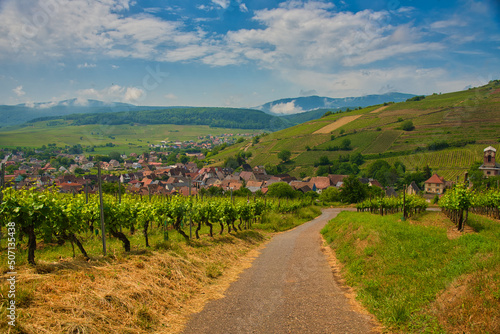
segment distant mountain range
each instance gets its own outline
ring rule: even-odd
[[[180,109],[188,110],[193,107],[138,106],[118,102],[108,103],[96,100],[83,100],[75,98],[58,102],[38,103],[27,103],[15,105],[0,105],[0,111],[1,127],[11,126],[23,124],[34,119],[53,118],[57,116],[65,116],[73,114],[92,114],[145,111]],[[415,96],[411,94],[393,93],[378,95],[368,95],[360,97],[334,98],[315,96],[291,98],[273,101],[251,109],[264,112],[274,116],[284,117],[284,124],[293,125],[321,117],[327,110],[336,111],[341,109],[363,107],[389,102],[399,102]],[[249,109],[240,109],[247,114]]]
[[[282,99],[270,102],[254,108],[255,109],[263,111],[267,113],[279,116],[296,114],[318,109],[339,109],[365,107],[380,104],[387,102],[402,102],[416,95],[393,92],[379,95],[367,95],[359,97],[334,98],[326,97],[314,96],[291,98]]]
[[[146,108],[149,110],[164,109],[167,107],[162,107],[150,106],[146,107],[117,102],[109,103],[96,100],[80,100],[76,98],[57,102],[39,103],[26,103],[15,105],[0,105],[0,117],[1,121],[0,126],[9,126],[22,124],[36,118],[46,117],[63,116],[73,114],[96,113],[104,113],[130,111],[144,110]]]

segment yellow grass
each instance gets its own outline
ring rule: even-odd
[[[364,115],[355,115],[351,116],[346,116],[339,119],[332,123],[327,125],[327,126],[321,128],[313,133],[314,134],[326,134],[330,133],[335,130],[357,119]]]
[[[230,282],[234,281],[244,268],[248,267],[257,254],[256,250],[268,236],[257,232],[241,232],[238,237],[230,235],[217,236],[213,242],[208,236],[198,241],[192,241],[190,246],[183,244],[166,244],[166,250],[150,250],[128,254],[120,254],[103,257],[86,262],[82,259],[62,259],[57,263],[41,263],[34,267],[24,266],[18,269],[17,292],[28,297],[19,298],[17,326],[12,328],[6,324],[7,278],[3,272],[0,282],[2,297],[0,332],[27,333],[180,333],[190,314],[200,311],[209,299],[220,298]]]

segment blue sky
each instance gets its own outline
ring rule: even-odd
[[[92,0],[0,0],[0,104],[52,102],[76,97],[83,106],[87,99],[124,102],[140,105],[165,105],[253,107],[276,99],[312,95],[342,97],[391,92],[426,94],[461,90],[469,86],[478,86],[500,77],[500,8],[496,0],[419,1],[411,0],[302,1],[236,0]]]

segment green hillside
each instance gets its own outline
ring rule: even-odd
[[[112,151],[117,151],[121,153],[144,152],[150,144],[158,144],[162,141],[180,141],[197,140],[199,136],[218,135],[229,133],[234,134],[250,134],[259,133],[259,130],[253,130],[214,128],[204,125],[174,125],[170,124],[152,125],[103,125],[97,124],[89,125],[69,126],[70,121],[58,120],[49,127],[46,121],[33,123],[29,126],[9,131],[0,131],[0,147],[30,147],[34,148],[53,143],[60,147],[77,145],[88,146],[96,146],[95,153],[106,154]],[[113,148],[105,145],[109,143],[113,143]]]
[[[472,163],[481,159],[483,149],[490,144],[500,149],[500,81],[496,80],[484,86],[463,91],[445,94],[434,94],[419,100],[370,107],[358,110],[331,115],[276,132],[260,138],[258,143],[245,142],[213,157],[214,164],[222,164],[225,159],[243,149],[253,154],[248,161],[252,166],[269,164],[276,165],[280,163],[277,154],[283,150],[289,150],[292,154],[290,162],[282,165],[286,171],[297,177],[301,174],[312,175],[316,170],[315,164],[321,156],[326,156],[332,161],[342,155],[360,153],[368,160],[361,168],[376,159],[383,158],[392,164],[399,160],[410,170],[420,169],[428,165],[436,172],[448,179],[453,179],[463,174]],[[350,139],[352,150],[335,150],[346,139]],[[410,132],[402,129],[410,120],[414,128]]]

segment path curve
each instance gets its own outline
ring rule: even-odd
[[[202,311],[191,316],[185,328],[184,333],[345,333],[376,333],[376,326],[369,315],[355,311],[342,289],[336,282],[326,255],[321,251],[322,239],[319,232],[325,224],[339,213],[342,209],[326,209],[319,217],[292,230],[276,235],[267,245],[249,268],[242,273],[239,279],[228,288],[223,298],[207,303]]]

